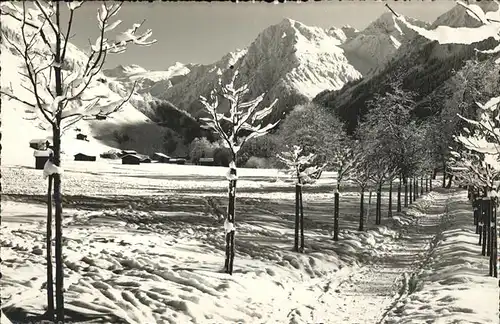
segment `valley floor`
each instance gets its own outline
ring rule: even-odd
[[[373,216],[367,220],[367,231],[357,232],[357,195],[353,191],[342,194],[341,233],[338,243],[331,240],[331,196],[320,188],[305,194],[306,234],[306,253],[300,254],[290,251],[293,244],[293,194],[288,185],[267,180],[255,186],[256,178],[250,186],[241,185],[242,197],[237,199],[237,253],[233,277],[221,272],[224,256],[223,230],[214,209],[207,204],[207,195],[183,193],[145,196],[125,194],[119,190],[132,186],[132,179],[111,195],[76,196],[70,192],[65,199],[65,297],[68,320],[75,322],[110,323],[427,323],[498,323],[498,279],[488,277],[488,258],[482,256],[472,224],[471,210],[464,191],[438,189],[421,197],[403,213],[388,218],[384,209],[383,225],[373,226]],[[2,199],[2,311],[12,322],[25,323],[31,315],[43,313],[45,302],[45,209],[42,190],[37,196],[33,191],[33,171],[12,169],[2,169],[4,193]],[[76,183],[78,176],[77,172],[65,174],[65,181]],[[213,198],[223,211],[225,203],[221,196]],[[14,183],[21,178],[29,182],[16,187]]]

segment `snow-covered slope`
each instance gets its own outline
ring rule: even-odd
[[[409,42],[416,34],[408,29],[400,25],[396,22],[392,13],[388,12],[382,15],[361,32],[357,32],[351,31],[350,36],[342,46],[350,63],[365,76],[381,71],[393,57],[403,42],[404,43]],[[411,18],[406,18],[414,24],[421,27],[428,27],[427,23]]]
[[[178,107],[189,112],[196,117],[203,111],[199,102],[199,96],[208,94],[215,86],[221,73],[224,78],[233,73],[228,69],[232,64],[240,73],[239,83],[248,83],[252,97],[264,92],[268,93],[262,104],[267,104],[275,98],[279,99],[276,112],[274,117],[280,116],[283,112],[288,110],[294,105],[311,99],[320,92],[327,89],[339,89],[347,82],[361,78],[361,74],[349,63],[340,47],[346,36],[341,30],[338,34],[319,28],[307,26],[299,22],[289,19],[285,19],[279,23],[269,27],[260,33],[248,48],[229,53],[220,60],[210,65],[203,65],[191,66],[189,73],[179,82],[168,88],[163,87],[162,94],[153,87],[152,95],[169,101]]]
[[[160,149],[163,142],[163,129],[154,123],[150,119],[131,104],[127,102],[120,112],[114,114],[104,121],[91,120],[78,122],[65,132],[62,142],[62,148],[67,158],[71,159],[73,154],[79,152],[97,155],[110,148],[124,146],[149,154],[154,148]],[[50,126],[37,109],[2,96],[2,135],[3,155],[2,163],[7,164],[11,163],[33,165],[32,150],[28,145],[29,139],[51,137]],[[1,20],[2,41],[0,59],[2,63],[1,83],[2,89],[8,88],[16,96],[30,103],[34,103],[33,95],[24,87],[29,87],[27,81],[18,74],[24,70],[23,62],[21,57],[9,42],[20,45],[20,23],[12,18],[2,15]],[[104,82],[105,76],[100,72],[85,93],[92,96],[99,95],[103,96],[95,113],[100,109],[121,102],[124,94],[112,91]],[[69,72],[84,66],[87,58],[84,52],[69,43],[67,53],[67,64],[62,68]],[[80,131],[88,135],[89,142],[81,141],[76,139],[76,133]],[[117,142],[117,135],[125,135],[129,137],[128,141]]]

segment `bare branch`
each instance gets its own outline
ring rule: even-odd
[[[8,96],[8,97],[24,104],[29,106],[33,108],[36,108],[36,105],[23,100],[9,93],[2,91],[0,91],[0,94]]]
[[[74,13],[74,9],[70,9],[70,14],[67,30],[63,47],[63,50],[61,56],[61,61],[65,63],[65,59],[66,51],[69,39],[69,36],[71,29],[73,21]]]

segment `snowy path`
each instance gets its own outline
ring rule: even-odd
[[[405,295],[408,289],[408,280],[415,271],[428,261],[427,256],[439,238],[442,231],[446,226],[447,194],[432,193],[420,199],[415,206],[419,208],[421,213],[418,218],[416,226],[408,227],[406,233],[399,239],[391,243],[387,247],[388,252],[383,254],[372,263],[366,265],[343,276],[340,272],[331,281],[324,283],[319,288],[315,282],[317,294],[314,302],[310,305],[304,305],[291,309],[288,316],[289,323],[331,323],[335,322],[350,323],[384,323],[385,314],[397,305],[399,298]]]

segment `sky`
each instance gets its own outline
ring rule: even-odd
[[[157,43],[148,47],[130,46],[126,53],[109,55],[104,68],[111,68],[121,65],[137,64],[149,70],[164,70],[177,62],[209,64],[216,61],[229,52],[247,47],[265,28],[278,23],[285,18],[290,18],[311,26],[326,28],[348,25],[361,30],[389,10],[384,6],[385,2],[373,1],[349,1],[289,2],[282,4],[257,3],[189,2],[164,2],[156,1],[151,3],[145,2],[125,2],[116,18],[122,20],[121,25],[115,29],[122,31],[128,28],[134,23],[144,21],[143,30],[151,28]],[[86,2],[78,11],[74,19],[74,37],[71,41],[80,48],[89,49],[89,38],[94,42],[98,33],[96,14],[101,2]],[[454,6],[455,2],[451,0],[440,0],[436,1],[387,2],[397,12],[415,18],[431,22]]]

